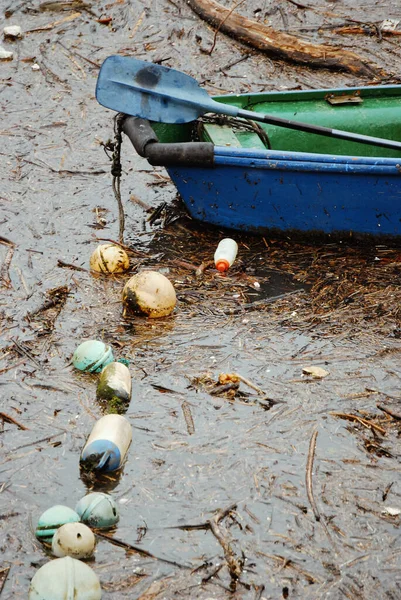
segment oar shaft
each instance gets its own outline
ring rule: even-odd
[[[271,115],[263,114],[246,110],[238,109],[237,116],[239,117],[267,123],[273,125],[314,134],[356,142],[388,148],[390,149],[401,150],[401,142],[359,134],[351,132],[333,129],[301,122],[285,119]]]

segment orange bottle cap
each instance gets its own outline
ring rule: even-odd
[[[222,258],[218,260],[215,265],[217,270],[221,272],[224,272],[228,270],[230,265],[228,261],[225,259]]]

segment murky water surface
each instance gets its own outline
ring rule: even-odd
[[[0,435],[0,569],[11,568],[1,593],[2,600],[27,598],[28,584],[39,567],[50,559],[32,534],[40,514],[55,503],[73,506],[89,490],[79,473],[79,455],[88,434],[102,410],[96,401],[97,376],[78,374],[69,363],[74,349],[83,339],[96,338],[110,342],[117,357],[129,359],[133,382],[132,398],[126,414],[133,428],[133,442],[123,471],[116,477],[103,479],[89,488],[111,492],[122,515],[113,537],[152,554],[153,559],[100,538],[91,565],[101,580],[104,599],[237,598],[330,598],[401,599],[399,514],[390,515],[386,508],[401,509],[399,422],[377,409],[377,402],[400,402],[400,343],[388,324],[355,321],[342,332],[313,324],[298,326],[296,316],[310,288],[308,280],[277,266],[277,242],[241,235],[238,262],[226,278],[207,268],[199,278],[195,267],[211,259],[217,242],[228,232],[205,229],[183,218],[163,229],[159,223],[150,226],[139,200],[151,207],[172,202],[176,193],[161,169],[153,169],[124,142],[122,193],[126,214],[125,243],[136,251],[132,256],[132,272],[145,267],[159,269],[175,284],[179,303],[172,317],[155,320],[122,318],[121,292],[128,275],[114,278],[99,277],[64,265],[86,268],[99,238],[118,239],[118,212],[111,188],[110,163],[100,144],[112,137],[112,113],[98,105],[93,96],[99,64],[110,54],[124,52],[150,60],[162,60],[199,78],[211,93],[271,89],[324,87],[363,84],[350,75],[307,70],[273,61],[257,52],[222,75],[221,69],[243,54],[244,48],[220,35],[212,57],[201,52],[200,45],[212,45],[214,34],[181,0],[95,2],[90,13],[79,5],[40,12],[38,3],[12,2],[2,24],[20,24],[25,32],[23,40],[3,44],[14,52],[14,60],[1,65],[0,96],[2,114],[1,147],[0,262],[2,266],[0,358],[1,412],[18,423],[4,421]],[[336,23],[350,16],[366,21],[366,9],[341,0],[312,13],[289,3],[283,8],[287,26],[324,44],[333,41],[327,32],[316,34],[325,12],[337,12]],[[366,58],[384,64],[399,64],[399,37],[379,42],[362,36],[343,41]],[[243,381],[236,396],[215,396],[193,379],[235,372],[262,390],[264,397]],[[208,525],[213,516],[231,507],[218,526],[243,572],[234,591],[222,544]],[[318,431],[312,477],[313,495],[322,519],[316,520],[307,494],[306,477],[312,432]],[[251,2],[241,7],[250,18],[258,8],[278,28],[283,28],[283,18],[271,2]],[[48,290],[67,285],[69,293],[63,306],[28,317],[49,298]],[[358,420],[346,420],[331,413],[375,416],[386,435]],[[320,365],[330,373],[319,381],[304,376],[302,368]],[[287,293],[278,312],[259,301]],[[372,5],[369,22],[391,16]],[[189,431],[182,402],[192,414],[195,431]],[[100,24],[98,18],[111,16],[111,25]],[[297,244],[300,266],[305,255]]]

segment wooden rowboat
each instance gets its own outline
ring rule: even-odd
[[[151,123],[145,119],[126,117],[123,127],[137,151],[153,165],[161,165],[166,168],[191,216],[203,222],[232,229],[259,233],[274,232],[291,232],[392,237],[401,235],[401,151],[318,135],[238,118],[207,115],[191,123],[175,124]],[[327,127],[401,141],[401,85],[219,96],[213,99],[248,110]]]

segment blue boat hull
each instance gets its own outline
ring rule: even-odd
[[[264,150],[234,149],[214,146],[214,166],[205,168],[197,166],[172,166],[167,169],[191,216],[203,222],[233,229],[263,233],[269,230],[312,232],[330,234],[364,234],[384,236],[401,236],[401,172],[400,159],[324,155]]]

